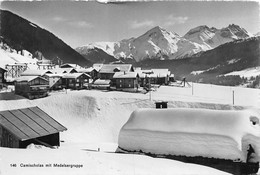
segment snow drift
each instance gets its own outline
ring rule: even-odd
[[[166,155],[199,156],[233,160],[245,162],[247,161],[247,152],[250,143],[255,152],[249,162],[255,162],[259,161],[260,147],[260,137],[259,114],[247,110],[245,111],[227,111],[219,110],[197,109],[191,109],[177,108],[175,109],[140,109],[133,112],[129,119],[120,131],[118,144],[120,148],[130,151],[142,151],[147,153],[162,154]]]

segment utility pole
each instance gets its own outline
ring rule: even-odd
[[[232,94],[233,104],[234,106],[235,99],[234,94],[234,90],[232,90]]]

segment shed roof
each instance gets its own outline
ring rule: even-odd
[[[32,107],[28,108],[25,108],[13,110],[0,111],[0,124],[19,139],[23,141],[52,134],[67,130],[64,126],[59,123],[38,107]]]
[[[25,76],[42,76],[47,73],[52,73],[52,71],[48,70],[42,70],[38,69],[32,70],[34,69],[29,69],[25,71],[20,75]]]
[[[18,77],[13,81],[20,82],[24,81],[29,82],[37,78],[44,79],[42,80],[49,81],[44,78],[39,76],[21,76],[19,77]]]
[[[132,71],[132,72],[134,71],[132,65],[130,64],[105,64],[101,67],[100,72],[101,73],[112,73],[116,72],[113,70],[117,69],[121,72],[128,72]]]
[[[116,72],[113,77],[114,78],[116,79],[121,78],[135,78],[139,76],[137,72]]]

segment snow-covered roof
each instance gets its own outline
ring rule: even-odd
[[[75,79],[81,76],[81,75],[85,75],[84,76],[89,78],[91,77],[87,74],[83,73],[69,73],[64,75],[63,74],[63,78],[74,78]]]
[[[28,69],[22,73],[21,76],[44,76],[42,75],[49,73],[47,74],[51,74],[53,72],[49,70],[32,69]]]
[[[106,80],[98,79],[92,84],[97,85],[110,85],[111,81],[112,80]]]
[[[102,73],[112,73],[116,72],[114,70],[116,69],[121,72],[125,72],[123,71],[128,72],[133,71],[133,68],[131,64],[104,64],[101,68],[99,72]]]
[[[66,63],[60,66],[62,68],[78,68],[82,67],[76,64],[75,64]]]
[[[210,157],[233,160],[238,159],[245,161],[247,154],[247,146],[251,144],[259,156],[260,154],[260,127],[259,123],[260,115],[255,113],[251,113],[248,111],[225,111],[217,110],[195,109],[189,109],[180,108],[176,109],[140,109],[133,112],[125,125],[121,129],[119,137],[119,147],[129,150],[141,150],[145,152],[150,152],[158,154],[167,154],[191,156],[197,156]]]
[[[68,73],[77,72],[77,70],[73,68],[56,68],[58,69],[54,69],[50,70],[54,73],[52,74],[61,74]]]
[[[49,81],[44,78],[39,76],[21,76],[14,79],[16,80],[13,81],[20,82],[24,81],[29,82],[37,78],[39,78],[47,81]]]
[[[137,72],[116,72],[113,77],[114,79],[123,78],[135,78],[139,76]]]
[[[98,71],[100,71],[101,67],[102,69],[103,64],[93,64],[93,68],[97,70]]]

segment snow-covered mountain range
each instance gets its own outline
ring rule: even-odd
[[[207,26],[199,26],[190,30],[183,37],[174,32],[170,32],[166,30],[161,27],[157,26],[148,31],[142,35],[136,38],[124,39],[120,41],[116,42],[101,42],[93,43],[83,46],[76,48],[76,51],[85,56],[91,52],[95,47],[104,51],[108,54],[115,57],[116,59],[125,60],[130,60],[138,62],[147,59],[157,59],[161,60],[170,59],[178,59],[187,57],[199,52],[209,50],[214,48],[225,43],[253,36],[244,29],[237,25],[232,24],[227,27],[221,29],[211,28]]]

